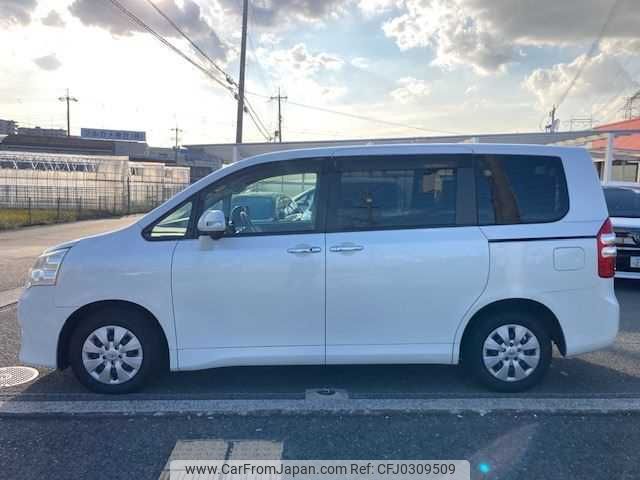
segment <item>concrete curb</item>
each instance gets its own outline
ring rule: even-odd
[[[22,292],[23,288],[15,288],[17,289],[8,290],[0,292],[0,308],[2,308],[15,304],[19,299]]]
[[[200,416],[225,414],[240,415],[285,414],[346,414],[457,413],[470,412],[482,415],[495,412],[590,414],[607,413],[640,413],[640,398],[539,398],[533,399],[513,398],[391,400],[357,400],[341,398],[321,400],[309,398],[305,400],[139,400],[107,401],[103,400],[85,401],[34,401],[8,400],[0,401],[0,416],[18,416],[49,415],[76,416],[89,415],[98,416],[131,415],[154,416],[196,415]]]

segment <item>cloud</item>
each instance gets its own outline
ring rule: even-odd
[[[475,85],[471,85],[473,86],[469,86],[465,91],[465,95],[469,96],[474,95],[478,93],[478,87]]]
[[[267,32],[265,32],[261,34],[259,38],[259,42],[261,45],[270,46],[278,45],[281,41],[281,38],[276,35],[273,33]]]
[[[54,71],[61,67],[62,63],[60,61],[57,57],[55,53],[53,53],[48,55],[34,59],[34,63],[39,67],[44,70],[49,71]]]
[[[255,52],[256,57],[260,59],[271,84],[276,85],[282,85],[285,89],[289,98],[298,102],[312,102],[330,103],[343,97],[348,93],[348,89],[341,81],[341,77],[337,74],[346,66],[346,61],[341,57],[335,54],[327,52],[311,52],[304,43],[299,43],[289,48],[284,48],[273,50],[262,47]]]
[[[503,70],[507,64],[517,59],[519,55],[511,44],[506,44],[483,23],[482,19],[475,16],[460,3],[441,0],[406,0],[405,5],[407,12],[384,23],[383,30],[387,36],[394,39],[399,48],[403,50],[419,47],[431,47],[435,53],[433,64],[448,68],[460,65],[470,65],[478,74],[486,74]]]
[[[26,25],[30,23],[31,19],[31,14],[37,5],[37,0],[2,0],[0,3],[0,25],[4,25],[8,26],[15,25]]]
[[[346,10],[346,2],[343,0],[255,0],[251,2],[250,13],[252,19],[257,25],[275,27],[295,20],[308,22],[315,21],[334,16],[337,16]],[[242,1],[238,0],[217,0],[219,5],[225,10],[227,14],[232,14],[238,16],[242,15]]]
[[[57,11],[51,10],[47,16],[42,19],[42,23],[47,26],[54,27],[61,27],[65,26],[65,22]]]
[[[638,87],[638,82],[634,81],[614,57],[601,53],[594,57],[585,66],[571,91],[571,97],[577,97],[587,101],[599,95],[613,94],[632,88]],[[571,83],[576,74],[581,68],[586,56],[582,55],[571,62],[557,64],[549,68],[540,68],[535,70],[523,81],[522,86],[536,97],[541,107],[547,108],[558,100]]]
[[[412,77],[404,77],[397,82],[400,87],[390,92],[390,96],[397,101],[403,104],[406,104],[421,98],[429,96],[431,92],[431,88],[424,80],[420,80]]]
[[[342,97],[347,93],[348,89],[343,86],[321,86],[317,86],[319,94],[323,99],[323,100],[330,101],[336,100]]]
[[[362,70],[368,70],[371,66],[370,62],[367,58],[361,57],[356,57],[351,60],[351,64],[355,67]]]
[[[640,22],[640,0],[564,0],[560,1],[520,0],[402,0],[400,12],[384,23],[383,28],[386,35],[394,40],[400,49],[431,48],[435,55],[434,64],[449,68],[468,65],[481,74],[503,71],[509,63],[518,61],[522,58],[521,49],[525,47],[552,46],[575,46],[588,47],[598,35],[614,4],[616,8],[603,40],[603,44],[611,40],[624,39],[630,42],[637,41]]]
[[[640,38],[625,38],[623,39],[607,39],[600,43],[600,51],[604,52],[611,55],[617,56],[632,55],[636,55],[640,54]]]
[[[358,6],[363,13],[367,16],[374,16],[383,14],[394,8],[400,7],[404,1],[401,0],[358,0]]]
[[[229,47],[216,33],[202,14],[200,6],[192,0],[184,0],[179,3],[175,0],[155,0],[158,7],[203,49],[211,56],[219,60],[225,61],[229,54]],[[78,18],[84,25],[97,27],[105,29],[115,36],[126,36],[139,32],[144,32],[143,28],[133,23],[119,10],[109,2],[102,0],[74,0],[69,9],[72,15]],[[123,5],[159,33],[168,37],[181,38],[177,31],[146,3],[135,0],[120,0]]]
[[[520,44],[539,45],[545,44],[550,45],[591,43],[598,35],[616,0],[564,0],[560,1],[520,0],[456,0],[470,11],[474,17],[478,18],[507,42],[515,41]],[[620,0],[607,30],[606,36],[618,38],[637,38],[640,21],[640,3],[636,0]]]
[[[325,71],[339,71],[344,65],[344,60],[337,55],[324,52],[316,53],[309,52],[305,44],[299,43],[291,48],[273,51],[269,54],[263,49],[257,52],[257,56],[264,57],[266,53],[266,63],[275,70],[287,72],[296,76],[310,76]]]

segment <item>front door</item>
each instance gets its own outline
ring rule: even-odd
[[[327,315],[326,319],[327,363],[450,363],[455,332],[465,313],[483,291],[488,276],[489,256],[487,240],[476,225],[472,159],[460,146],[461,153],[410,155],[390,157],[359,155],[336,159],[330,187],[327,232]]]
[[[315,200],[321,199],[320,191],[322,160],[297,160],[257,166],[221,180],[200,194],[197,216],[208,209],[223,210],[229,224],[226,235],[218,241],[204,236],[179,242],[174,252],[172,282],[180,369],[191,369],[230,365],[286,364],[324,364],[325,246],[321,223],[321,209],[317,202],[304,208],[297,207],[294,197],[315,188]]]

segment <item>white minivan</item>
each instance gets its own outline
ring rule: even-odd
[[[46,250],[35,264],[17,310],[23,334],[20,358],[24,363],[62,369],[70,366],[84,386],[100,393],[132,392],[160,372],[252,365],[414,364],[418,363],[465,364],[479,381],[495,390],[512,392],[527,389],[541,380],[551,362],[553,343],[563,355],[572,356],[609,346],[618,332],[619,310],[613,287],[616,246],[603,194],[589,153],[577,148],[477,144],[429,145],[416,144],[312,149],[280,152],[246,159],[212,173],[123,230],[69,242]],[[294,197],[313,191],[309,205],[297,206]]]

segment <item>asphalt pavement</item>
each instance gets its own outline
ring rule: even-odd
[[[19,229],[0,231],[0,288],[0,292],[19,288],[25,284],[27,274],[34,261],[46,248],[71,240],[122,228],[134,222],[140,216],[128,216],[117,218],[85,221],[45,226],[24,227]]]
[[[544,415],[504,413],[483,415],[460,414],[332,415],[192,416],[156,417],[0,418],[0,473],[5,479],[161,479],[168,460],[176,458],[176,451],[190,450],[192,455],[182,455],[181,459],[254,459],[259,458],[300,460],[345,459],[379,460],[398,459],[465,459],[470,461],[473,479],[499,479],[512,480],[535,479],[582,479],[599,480],[638,479],[640,474],[637,446],[640,441],[640,417],[636,415]],[[479,470],[482,464],[490,470],[486,475]]]

